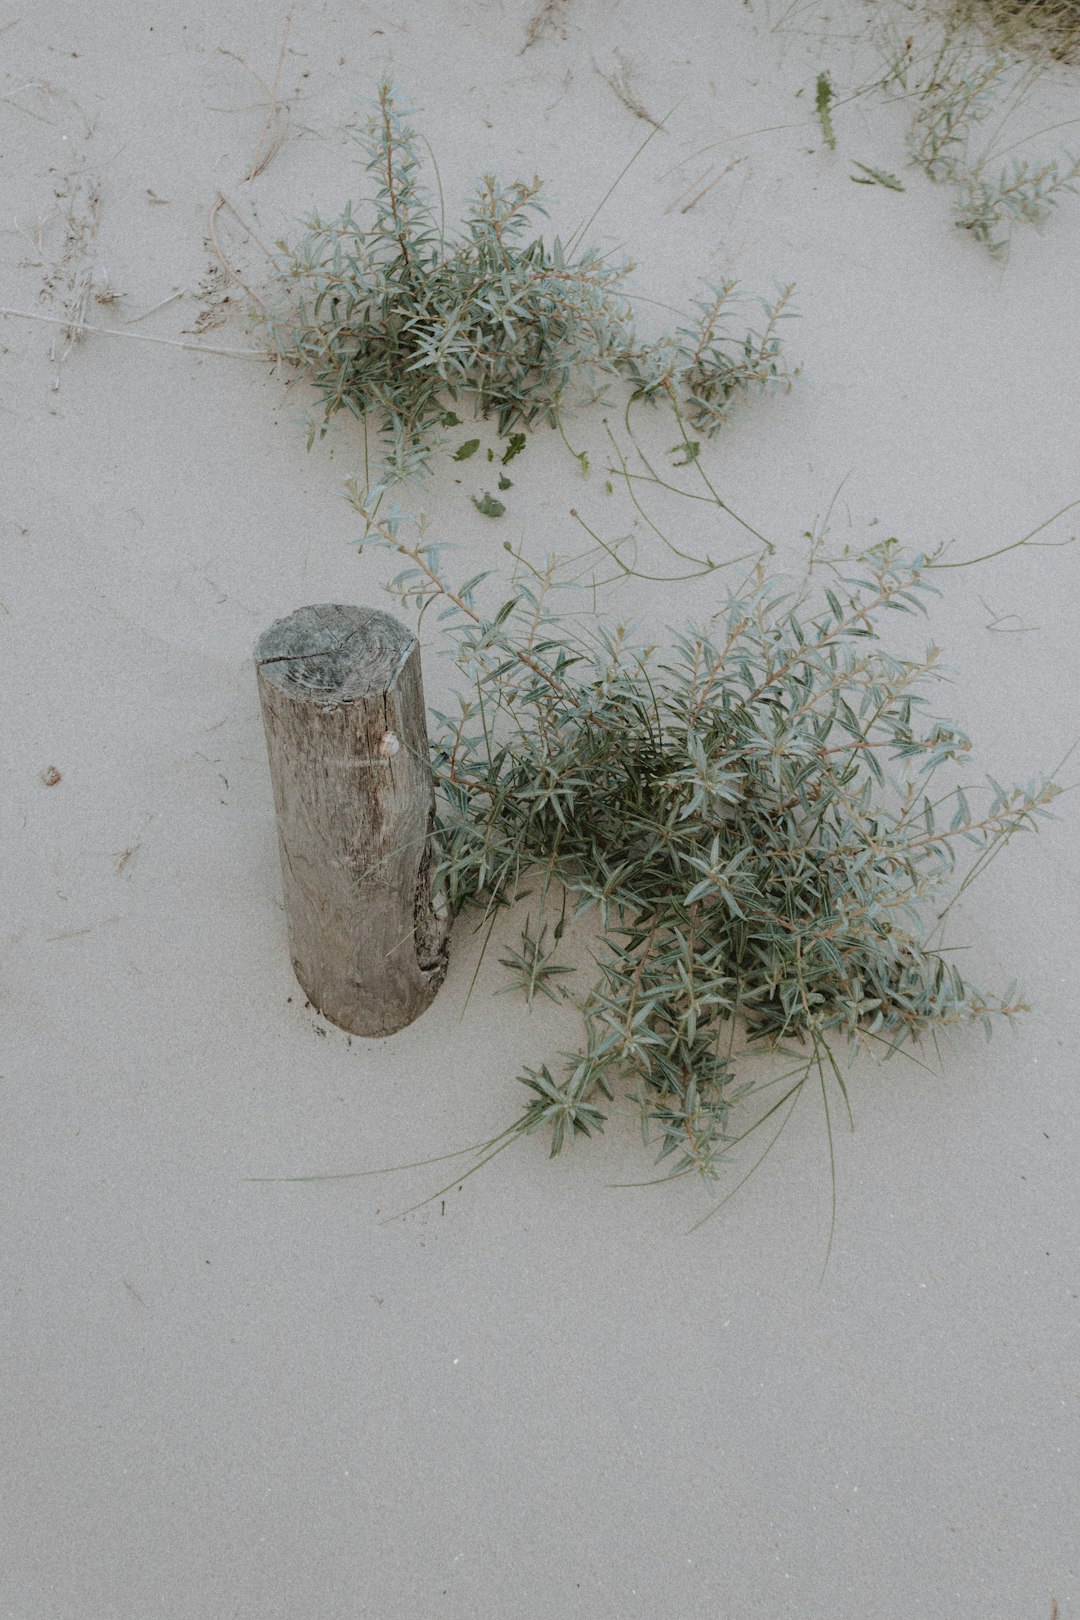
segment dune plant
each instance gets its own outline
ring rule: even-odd
[[[956,225],[968,230],[997,257],[1008,252],[1013,224],[1022,220],[1040,227],[1047,221],[1065,191],[1074,194],[1080,189],[1080,159],[1069,155],[1063,162],[1053,159],[1015,161],[990,175],[980,171],[963,177],[955,214]]]
[[[311,382],[322,402],[322,421],[312,425],[309,443],[342,408],[375,427],[381,444],[379,464],[367,474],[368,486],[417,478],[458,420],[455,405],[467,397],[481,417],[493,416],[502,435],[543,423],[555,426],[567,408],[600,397],[613,379],[623,377],[641,398],[678,401],[692,422],[705,434],[714,432],[740,395],[753,388],[788,387],[792,376],[782,352],[777,326],[789,313],[790,287],[766,304],[762,331],[732,326],[741,298],[733,281],[710,288],[675,332],[647,342],[638,337],[627,281],[633,266],[581,242],[592,221],[565,242],[537,235],[536,222],[545,213],[540,179],[504,184],[489,173],[479,182],[456,233],[447,232],[443,208],[424,185],[421,140],[393,88],[383,81],[367,122],[355,132],[375,194],[331,219],[312,214],[298,240],[278,242],[280,291],[269,322],[276,350]]]
[[[1065,192],[1076,193],[1080,180],[1080,159],[1067,152],[1051,158],[995,157],[993,138],[979,154],[973,149],[977,129],[997,114],[1002,121],[1030,90],[1043,70],[1007,52],[984,58],[973,57],[968,49],[952,42],[941,49],[926,82],[920,86],[913,120],[907,136],[910,157],[932,180],[951,182],[956,188],[955,222],[999,257],[1008,252],[1013,224],[1022,221],[1043,226]]]
[[[403,604],[437,614],[466,687],[455,713],[439,713],[431,752],[438,792],[443,881],[453,911],[479,910],[482,922],[529,894],[521,947],[502,959],[525,996],[573,997],[583,1020],[579,1047],[518,1075],[528,1094],[522,1115],[481,1150],[481,1162],[520,1135],[547,1130],[551,1151],[603,1127],[606,1108],[621,1097],[638,1111],[643,1137],[672,1176],[695,1172],[712,1181],[731,1142],[731,1105],[750,1090],[747,1057],[760,1046],[795,1056],[786,1089],[763,1118],[791,1105],[807,1080],[820,1087],[827,1114],[832,1083],[846,1102],[844,1059],[866,1048],[884,1056],[954,1025],[1010,1019],[1026,1008],[1014,987],[987,995],[964,981],[952,957],[930,942],[947,892],[966,885],[1012,835],[1046,813],[1058,790],[1052,783],[977,789],[955,779],[970,743],[955,726],[929,712],[927,691],[941,676],[936,647],[920,658],[894,657],[881,642],[880,622],[887,614],[920,612],[930,586],[925,558],[904,558],[894,540],[874,548],[824,588],[770,578],[761,565],[723,597],[707,622],[647,637],[627,625],[578,614],[573,581],[555,559],[539,566],[520,556],[509,593],[484,574],[455,587],[446,578],[444,548],[396,514],[371,518],[381,543],[406,563],[390,588]],[[580,991],[559,958],[562,940],[580,919],[591,919],[595,973]],[[962,854],[974,854],[974,867],[961,879]]]
[[[999,48],[1005,47],[1019,55],[1075,63],[1080,39],[1080,4],[1075,0],[952,0],[952,14],[959,26],[979,31]]]
[[[1044,225],[1066,194],[1080,190],[1080,159],[1069,149],[1032,156],[1016,155],[1038,138],[1034,133],[1001,145],[1002,133],[1021,107],[1056,70],[1053,61],[1075,48],[1080,12],[1072,0],[966,0],[913,17],[909,7],[893,7],[888,0],[875,0],[866,37],[878,61],[872,77],[842,92],[826,72],[818,73],[814,107],[826,147],[836,151],[842,110],[869,97],[905,103],[911,111],[904,138],[909,160],[932,180],[952,187],[955,195],[954,221],[999,258],[1007,255],[1017,223]],[[906,188],[894,174],[854,160],[856,182],[902,192]]]

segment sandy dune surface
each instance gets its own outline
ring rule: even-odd
[[[306,602],[385,603],[389,559],[358,547],[359,521],[339,492],[362,465],[356,424],[305,450],[309,392],[269,363],[238,280],[266,285],[261,248],[367,189],[349,128],[386,71],[412,101],[437,157],[449,219],[479,173],[545,178],[552,225],[566,236],[590,214],[655,122],[665,122],[594,221],[592,240],[633,257],[641,296],[685,308],[698,278],[734,274],[755,294],[794,281],[800,318],[786,333],[803,373],[791,394],[750,401],[703,453],[716,484],[794,567],[829,510],[830,544],[859,548],[887,534],[960,560],[1004,548],[1080,496],[1080,199],[1066,198],[1043,234],[1025,226],[999,261],[951,223],[949,192],[904,163],[905,103],[865,93],[869,9],[703,1],[533,0],[154,4],[5,3],[0,13],[0,305],[22,313],[0,320],[0,637],[4,906],[0,931],[5,1495],[0,1614],[8,1620],[477,1620],[1072,1620],[1080,1615],[1080,1110],[1076,1107],[1078,851],[1073,797],[1037,837],[1019,838],[956,908],[949,936],[976,984],[1023,983],[1034,1009],[1013,1032],[957,1034],[926,1070],[898,1060],[852,1073],[856,1133],[837,1132],[837,1217],[829,1262],[830,1166],[822,1108],[808,1094],[770,1157],[717,1217],[687,1235],[709,1203],[701,1187],[613,1188],[649,1173],[631,1118],[551,1161],[535,1138],[405,1217],[454,1167],[309,1184],[257,1179],[390,1167],[485,1140],[521,1107],[514,1075],[575,1041],[573,1013],[499,996],[498,953],[459,923],[447,984],[419,1022],[386,1041],[353,1040],[312,1013],[291,974],[252,647],[266,624]],[[1080,733],[1079,549],[1062,544],[943,573],[928,628],[956,675],[945,696],[976,743],[976,772],[1024,782],[1054,768]],[[606,495],[602,411],[573,422],[588,479],[552,432],[533,435],[497,525],[473,507],[485,472],[444,462],[421,496],[433,522],[460,546],[462,572],[499,561],[502,541],[570,552],[582,540],[571,507],[614,536],[641,522],[620,487]],[[741,535],[712,509],[673,504],[664,514],[692,542],[737,556]],[[703,584],[655,586],[634,605],[661,626],[710,608]],[[1040,86],[1039,122],[1075,119],[1078,69]],[[434,702],[451,681],[432,628],[424,627],[425,679]],[[833,151],[813,110],[819,72],[838,87]],[[905,189],[851,184],[859,163],[898,175]],[[1072,512],[1039,538],[1068,541]],[[643,329],[669,317],[643,302]]]

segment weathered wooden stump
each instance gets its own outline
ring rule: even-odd
[[[274,792],[290,949],[295,973],[311,1003],[327,1018],[354,1034],[383,1037],[409,1024],[431,1003],[446,973],[450,917],[431,881],[436,854],[433,836],[434,802],[418,641],[387,613],[342,604],[301,608],[265,630],[254,651]]]

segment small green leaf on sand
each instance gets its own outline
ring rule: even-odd
[[[678,445],[673,446],[670,453],[677,458],[673,462],[673,466],[683,466],[688,465],[697,459],[700,451],[700,441],[687,440]]]
[[[485,491],[482,498],[478,500],[475,496],[471,498],[474,505],[481,514],[494,518],[502,516],[506,510],[504,504],[493,497]]]

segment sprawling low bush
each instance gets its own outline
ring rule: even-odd
[[[479,604],[489,575],[450,585],[441,547],[394,517],[373,520],[380,539],[407,563],[391,587],[403,603],[438,614],[467,687],[454,714],[439,714],[433,746],[444,881],[452,908],[493,914],[529,894],[521,948],[502,959],[526,996],[571,994],[559,945],[576,920],[591,917],[598,934],[594,982],[574,995],[584,1021],[580,1046],[561,1062],[541,1061],[520,1076],[530,1095],[522,1116],[493,1150],[518,1133],[549,1129],[551,1151],[602,1126],[605,1107],[621,1095],[639,1110],[643,1135],[674,1175],[694,1171],[713,1178],[728,1143],[731,1104],[750,1087],[745,1060],[756,1044],[797,1055],[789,1088],[769,1112],[792,1100],[807,1080],[836,1082],[846,1102],[843,1060],[864,1048],[886,1055],[951,1025],[1013,1017],[1024,1008],[1014,986],[994,995],[973,988],[932,938],[948,893],[970,881],[1010,836],[1046,812],[1058,789],[1048,782],[978,791],[955,780],[971,745],[955,726],[930,712],[928,693],[940,678],[937,648],[916,659],[891,655],[879,636],[886,615],[921,611],[930,586],[925,558],[905,558],[894,541],[875,548],[821,589],[779,581],[760,568],[726,594],[708,622],[646,639],[626,626],[580,615],[560,565],[519,563],[513,590],[489,610]],[[974,852],[974,867],[961,879],[960,856]]]

